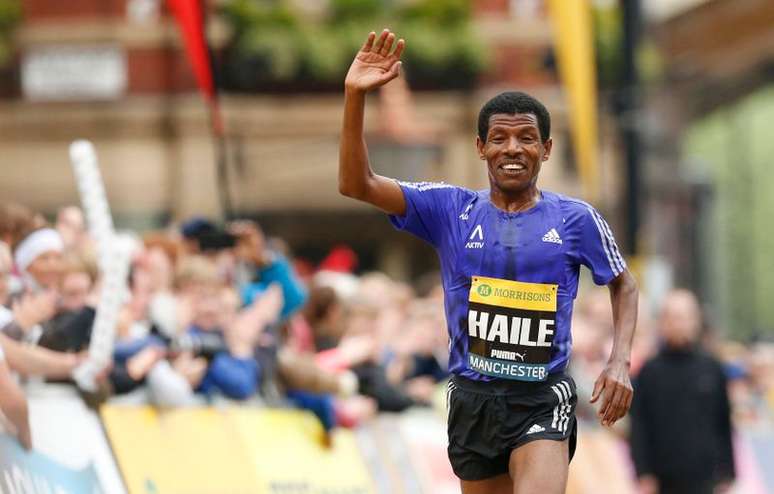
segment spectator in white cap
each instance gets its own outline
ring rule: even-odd
[[[35,293],[28,292],[20,295],[12,304],[13,310],[9,308],[11,304],[8,289],[12,264],[10,251],[7,245],[0,240],[0,355],[0,398],[6,397],[5,403],[0,399],[0,408],[16,427],[20,441],[24,444],[28,439],[29,430],[20,429],[26,419],[26,400],[23,404],[20,397],[13,392],[12,382],[5,381],[3,366],[25,376],[41,376],[59,379],[68,377],[85,355],[67,354],[34,347],[13,340],[29,340],[31,330],[50,318],[55,309],[54,293],[50,291]],[[13,417],[5,410],[12,410]]]
[[[57,231],[51,228],[42,228],[33,231],[23,238],[16,246],[14,250],[14,259],[16,266],[24,281],[25,289],[35,291],[42,289],[58,289],[63,270],[62,254],[64,249],[64,244],[60,235]]]
[[[22,339],[35,344],[44,330],[41,324],[52,318],[56,314],[59,288],[64,266],[62,257],[64,246],[60,235],[55,229],[45,227],[34,230],[22,237],[15,246],[13,254],[15,266],[22,283],[18,295],[12,304],[16,329],[5,327],[4,332],[15,339]]]

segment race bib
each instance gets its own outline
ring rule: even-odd
[[[523,381],[544,381],[547,377],[556,325],[557,285],[551,284],[530,283],[475,276],[472,281],[469,297],[467,328],[469,341],[468,364],[471,369],[488,376]]]

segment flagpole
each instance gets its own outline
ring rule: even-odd
[[[228,152],[223,120],[218,103],[218,94],[213,67],[213,58],[206,39],[206,4],[201,0],[167,0],[167,3],[179,26],[187,55],[198,84],[209,110],[210,125],[214,148],[214,152],[217,180],[217,192],[223,215],[226,219],[232,219],[234,212],[229,188],[228,171]]]
[[[210,110],[211,126],[214,147],[215,159],[219,197],[224,218],[229,221],[234,218],[234,212],[229,185],[228,160],[228,151],[226,138],[219,106],[214,98],[209,106]]]
[[[202,14],[202,31],[206,49],[209,56],[211,71],[212,89],[209,102],[211,125],[215,156],[215,160],[218,188],[218,194],[224,219],[228,221],[234,219],[234,213],[229,184],[228,151],[224,123],[219,103],[219,83],[215,66],[215,58],[207,41],[207,18],[209,12],[205,0],[199,0],[200,10]]]

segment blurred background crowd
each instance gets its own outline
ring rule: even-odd
[[[246,220],[219,225],[201,217],[165,229],[135,236],[128,291],[119,316],[112,365],[101,378],[102,395],[91,398],[117,400],[122,403],[147,403],[163,407],[202,405],[219,398],[271,405],[293,404],[313,411],[328,430],[336,425],[353,426],[381,411],[399,412],[416,405],[431,405],[439,382],[445,381],[447,356],[442,293],[437,280],[428,278],[419,294],[414,287],[377,272],[356,275],[357,257],[347,246],[338,246],[318,265],[293,256],[283,239],[266,236],[257,224]],[[61,209],[50,226],[43,216],[19,204],[3,204],[0,216],[2,267],[0,338],[10,368],[24,375],[62,380],[86,357],[101,289],[94,243],[89,237],[80,208],[72,206]]]
[[[338,195],[336,176],[343,79],[353,55],[369,31],[388,27],[407,40],[403,75],[369,99],[366,126],[371,161],[377,173],[409,181],[442,181],[480,190],[488,183],[474,147],[476,112],[491,96],[505,90],[520,89],[543,101],[551,113],[554,151],[541,172],[540,186],[589,201],[607,218],[641,288],[640,316],[631,367],[636,387],[666,369],[671,377],[709,369],[718,379],[698,386],[699,394],[688,398],[677,378],[664,392],[690,401],[685,418],[703,412],[710,393],[727,388],[716,409],[730,412],[737,431],[770,440],[755,452],[761,462],[774,459],[771,436],[774,399],[774,239],[769,223],[774,206],[770,121],[774,121],[774,4],[769,0],[127,0],[0,0],[0,348],[0,407],[22,445],[31,446],[24,391],[38,381],[65,383],[86,358],[103,278],[66,152],[73,139],[93,141],[114,223],[134,239],[128,289],[121,302],[111,366],[99,375],[99,390],[82,394],[89,403],[150,404],[165,409],[233,401],[259,407],[296,407],[312,411],[326,429],[364,425],[381,413],[434,407],[443,419],[447,343],[437,260],[431,248],[392,229],[384,216]],[[611,346],[612,322],[608,293],[585,280],[574,310],[572,370],[582,396],[589,396]],[[635,401],[631,421],[612,430],[618,438],[632,437],[633,476],[652,473],[636,432],[659,410]],[[581,399],[578,413],[588,430],[595,428],[594,410]],[[694,341],[712,358],[696,357]]]
[[[283,239],[266,235],[255,221],[241,220],[221,224],[199,217],[163,229],[135,234],[128,290],[119,316],[112,365],[99,376],[100,390],[83,394],[88,403],[145,404],[165,408],[239,402],[254,407],[296,407],[313,412],[328,432],[335,427],[357,427],[383,412],[401,412],[412,407],[433,407],[443,416],[448,344],[439,276],[433,271],[411,283],[398,281],[379,271],[361,272],[353,249],[337,244],[318,264],[294,254]],[[24,445],[30,446],[23,394],[8,376],[9,370],[25,379],[68,380],[74,368],[86,358],[97,304],[101,295],[95,250],[80,207],[62,207],[50,223],[40,214],[18,203],[5,203],[0,209],[0,344],[7,364],[2,364],[3,410]],[[729,338],[727,330],[712,323],[691,291],[674,289],[654,306],[643,297],[633,350],[631,372],[637,390],[639,374],[648,361],[671,348],[687,352],[697,348],[719,360],[735,427],[747,431],[770,431],[774,421],[774,344],[764,341],[743,343]],[[580,396],[588,398],[611,350],[613,331],[609,293],[585,280],[573,318],[574,345],[570,371],[577,382]],[[585,427],[597,427],[595,408],[582,398],[577,413]],[[614,431],[626,440],[633,425],[627,421]],[[675,406],[664,388],[656,401]],[[694,383],[693,377],[676,393],[685,397]],[[661,381],[680,379],[679,367]]]

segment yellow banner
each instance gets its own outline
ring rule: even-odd
[[[473,276],[472,281],[469,301],[494,306],[526,310],[547,311],[556,311],[557,301],[557,285],[551,284],[530,283],[477,276]]]
[[[586,199],[593,202],[597,199],[598,189],[598,133],[597,108],[596,66],[592,35],[592,26],[591,5],[589,0],[549,0],[549,6],[552,23],[560,78],[566,91],[570,115],[573,146]]]
[[[223,409],[206,408],[160,411],[147,407],[129,407],[107,406],[101,410],[102,419],[130,494],[229,494],[248,493],[267,494],[287,492],[369,494],[374,492],[370,476],[357,448],[353,432],[341,430],[335,433],[330,449],[323,444],[323,430],[314,416],[305,412],[232,407]]]

